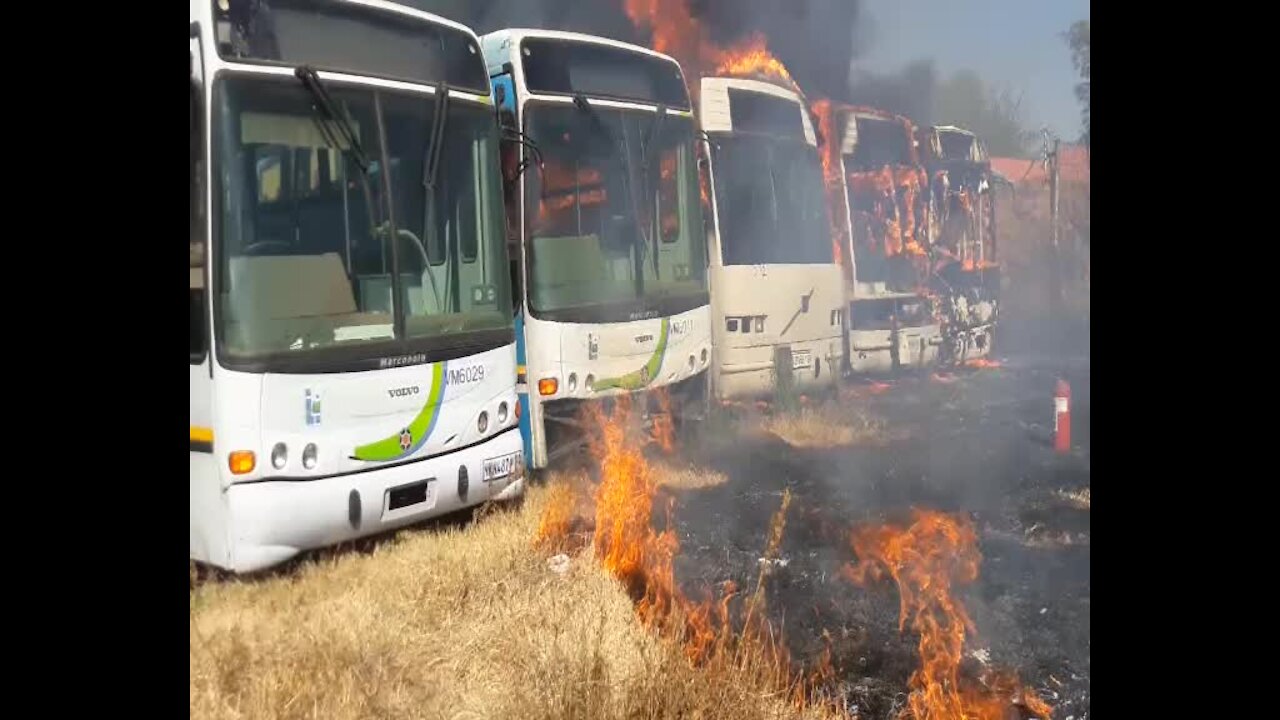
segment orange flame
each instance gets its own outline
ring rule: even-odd
[[[663,386],[654,391],[661,412],[653,416],[653,441],[667,454],[674,453],[676,441],[670,398],[667,388]]]
[[[535,537],[535,543],[545,545],[558,545],[566,538],[571,530],[574,514],[575,499],[572,489],[566,484],[558,484],[551,487],[548,502],[543,512]]]
[[[606,418],[597,406],[587,406],[587,415],[592,427],[600,427],[600,434],[591,440],[591,450],[600,465],[601,479],[594,496],[596,505],[593,549],[602,566],[621,581],[637,603],[637,613],[646,625],[655,626],[679,616],[684,619],[679,633],[685,641],[685,651],[692,661],[701,659],[718,633],[711,625],[710,601],[700,607],[687,600],[676,585],[672,560],[680,546],[673,530],[654,531],[652,525],[652,507],[658,484],[637,443],[627,438],[631,410],[629,397],[622,396],[617,399],[612,415]],[[668,517],[672,508],[668,503]]]
[[[821,141],[819,149],[826,192],[834,261],[838,265],[843,265],[843,249],[848,239],[848,232],[845,209],[845,193],[834,153],[838,152],[833,141],[835,133],[831,100],[823,98],[813,103],[812,111],[818,120],[819,134]]]
[[[800,94],[798,86],[783,63],[767,49],[767,40],[762,33],[754,33],[739,45],[724,52],[721,61],[715,69],[714,74],[741,77],[763,76],[770,79],[782,80],[788,87]]]
[[[685,0],[625,0],[624,8],[632,24],[638,28],[648,28],[651,33],[651,46],[654,50],[672,56],[685,68],[693,71],[695,80],[689,83],[691,92],[697,93],[696,77],[706,74],[725,75],[736,77],[757,77],[768,80],[780,81],[798,94],[802,94],[785,65],[768,50],[766,36],[756,32],[731,48],[722,48],[710,40],[704,29],[691,13]]]
[[[860,562],[844,567],[846,577],[860,585],[890,576],[896,581],[900,597],[899,631],[903,630],[908,620],[919,635],[920,666],[911,677],[907,712],[916,720],[1003,720],[1013,704],[1020,704],[1039,717],[1050,718],[1052,709],[1031,691],[1021,687],[1016,677],[1009,673],[1000,673],[980,684],[961,680],[960,669],[965,634],[976,630],[963,604],[951,594],[954,586],[976,580],[980,561],[976,532],[967,518],[933,511],[915,509],[908,528],[890,524],[858,528],[852,533],[851,542]]]
[[[630,398],[621,396],[608,417],[596,406],[587,406],[582,419],[600,432],[590,439],[591,452],[599,464],[601,478],[593,496],[596,504],[592,549],[600,564],[622,582],[636,603],[636,613],[646,625],[661,632],[673,633],[691,662],[731,664],[748,661],[743,649],[750,644],[764,664],[755,667],[771,685],[802,707],[810,704],[818,683],[832,676],[829,647],[808,677],[793,670],[788,652],[764,616],[764,582],[780,550],[791,495],[784,491],[781,507],[771,520],[761,573],[754,593],[748,599],[741,633],[734,635],[729,607],[738,590],[732,582],[724,583],[719,602],[710,597],[700,603],[688,600],[674,580],[673,559],[680,545],[672,529],[656,532],[652,526],[652,511],[658,484],[642,453],[642,444],[630,431]],[[572,502],[553,495],[539,528],[539,537],[564,532],[570,524]],[[672,504],[667,503],[669,529]]]
[[[1003,367],[1000,361],[994,359],[983,357],[975,358],[966,361],[965,365],[969,367],[980,369],[994,369]]]

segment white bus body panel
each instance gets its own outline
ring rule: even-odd
[[[306,375],[244,373],[215,369],[213,473],[197,473],[197,453],[192,452],[192,557],[242,573],[275,564],[299,552],[378,533],[522,490],[523,458],[516,417],[514,345],[508,345],[466,358],[376,371]],[[426,500],[395,511],[386,508],[388,491],[403,484],[429,480]],[[253,472],[232,476],[228,463],[230,452],[251,449],[257,458]],[[484,462],[509,458],[502,476],[485,480]],[[317,447],[316,460],[311,468],[303,466],[303,451],[309,444]],[[281,467],[275,467],[271,451],[279,443],[287,449]],[[459,468],[466,466],[466,493],[459,491]],[[484,433],[480,429],[482,412],[486,417]]]
[[[720,399],[736,399],[764,396],[774,391],[774,348],[789,346],[793,358],[810,357],[807,367],[796,367],[793,372],[796,389],[808,392],[831,387],[836,383],[842,351],[842,324],[832,321],[833,313],[841,309],[843,302],[843,284],[839,268],[833,264],[798,264],[794,265],[774,265],[712,266],[711,271],[715,325],[715,388]],[[764,315],[763,333],[728,331],[727,318]]]
[[[635,392],[645,392],[681,383],[707,372],[712,361],[711,308],[703,306],[670,317],[614,323],[573,323],[545,321],[526,315],[524,320],[527,354],[526,366],[532,426],[540,429],[545,421],[544,403],[562,400],[597,400]],[[532,432],[532,467],[546,467],[549,461],[545,432]],[[557,392],[547,396],[539,394],[539,379],[557,378]]]

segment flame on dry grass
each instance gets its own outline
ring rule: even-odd
[[[654,392],[661,411],[653,417],[652,439],[664,453],[670,455],[676,450],[676,439],[670,397],[666,387],[657,388]]]
[[[1002,367],[1002,363],[994,359],[983,357],[966,360],[965,366],[977,369],[997,369]]]
[[[569,535],[574,517],[576,498],[571,486],[564,483],[557,483],[549,487],[548,498],[535,535],[535,543],[542,545],[555,545],[560,543]]]
[[[1051,708],[1021,684],[1013,673],[993,672],[973,683],[959,674],[966,634],[977,632],[965,608],[953,592],[954,587],[977,579],[980,560],[976,532],[966,517],[916,509],[909,527],[891,524],[862,527],[852,532],[851,543],[859,561],[845,567],[844,575],[860,586],[890,576],[896,582],[900,597],[899,630],[903,630],[909,620],[912,630],[919,634],[920,666],[909,679],[910,694],[904,715],[920,720],[1003,720],[1013,705],[1021,705],[1039,717],[1050,718]]]
[[[663,466],[650,466],[642,452],[643,442],[633,426],[629,399],[622,398],[608,417],[594,405],[586,411],[586,426],[597,430],[590,447],[600,469],[600,480],[593,493],[595,526],[591,541],[592,552],[602,567],[621,582],[636,603],[636,613],[644,624],[678,643],[689,661],[713,672],[729,672],[787,698],[796,707],[817,707],[812,699],[816,685],[831,676],[829,652],[812,674],[797,670],[765,613],[764,589],[781,547],[791,496],[789,490],[783,493],[781,506],[771,521],[759,577],[753,593],[744,600],[744,615],[737,633],[730,612],[731,602],[739,596],[734,583],[722,584],[719,599],[709,595],[699,603],[688,598],[675,582],[673,560],[680,547],[670,519],[674,500],[669,498],[664,507],[667,514],[666,530],[654,530],[652,516],[658,489],[665,484]],[[539,526],[539,537],[552,536],[566,527],[564,501],[557,495],[550,502]]]

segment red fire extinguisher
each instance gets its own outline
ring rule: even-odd
[[[1066,453],[1070,451],[1070,389],[1068,384],[1064,379],[1059,379],[1056,384],[1054,400],[1054,421],[1055,435],[1054,448],[1057,453]]]

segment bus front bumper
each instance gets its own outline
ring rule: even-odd
[[[479,444],[461,450],[395,466],[315,479],[266,480],[232,485],[226,490],[229,516],[230,570],[241,573],[264,569],[287,560],[305,550],[321,548],[380,533],[489,501],[518,497],[524,490],[525,467],[520,432],[514,427]],[[507,473],[488,480],[484,478],[487,460]]]
[[[717,350],[721,357],[717,382],[719,400],[742,400],[768,396],[774,392],[777,382],[775,367],[778,357],[790,356],[792,360],[791,375],[797,392],[813,392],[834,386],[840,358],[840,338],[836,338],[740,348],[726,348]],[[790,353],[779,356],[775,351],[784,348],[789,349]]]

